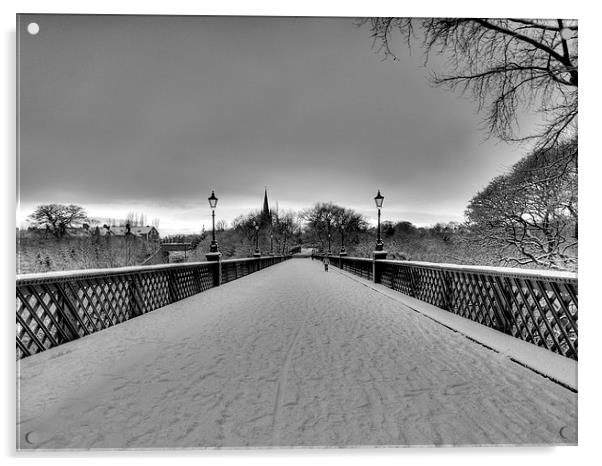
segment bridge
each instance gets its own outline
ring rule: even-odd
[[[264,257],[251,259],[18,276],[17,283],[17,350],[19,377],[18,449],[49,449],[283,446],[577,444],[577,279],[575,275],[342,257],[332,257],[329,273],[313,258]]]

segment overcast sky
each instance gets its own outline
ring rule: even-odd
[[[400,42],[398,61],[386,60],[374,50],[368,27],[356,27],[352,18],[177,17],[21,15],[19,29],[20,210],[18,224],[40,203],[74,203],[84,206],[91,216],[121,218],[131,211],[144,212],[149,220],[159,217],[161,233],[192,232],[211,225],[207,198],[214,188],[219,200],[216,216],[229,222],[238,215],[261,207],[264,188],[267,184],[271,204],[285,210],[309,207],[316,202],[331,202],[360,211],[372,220],[376,217],[373,198],[379,188],[384,196],[383,220],[408,220],[419,225],[461,220],[469,199],[493,178],[524,155],[525,148],[486,140],[475,102],[469,98],[429,84],[421,50],[408,51]],[[27,25],[35,21],[41,27],[37,36],[26,33]],[[431,68],[441,70],[444,64],[434,61]]]

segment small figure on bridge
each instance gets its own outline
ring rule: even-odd
[[[330,262],[328,256],[325,256],[323,260],[325,272],[328,272],[328,267]]]

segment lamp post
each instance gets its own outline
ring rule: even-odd
[[[210,207],[212,210],[212,240],[210,244],[210,249],[208,253],[206,253],[206,259],[209,261],[216,261],[216,266],[211,267],[213,278],[213,286],[221,286],[221,276],[222,272],[221,261],[221,253],[218,249],[218,244],[215,235],[215,209],[217,205],[218,199],[215,195],[213,189],[211,195],[208,199]]]
[[[374,199],[378,210],[377,238],[375,250],[373,254],[373,279],[375,283],[381,283],[382,269],[382,264],[379,260],[386,259],[387,252],[383,250],[383,242],[381,236],[380,220],[381,214],[381,209],[383,202],[384,198],[381,194],[379,189],[378,192]]]
[[[254,255],[255,257],[259,257],[261,254],[259,250],[258,241],[259,226],[256,221],[253,221],[253,223],[255,231],[255,247],[256,245]]]
[[[270,232],[270,255],[273,255],[273,232]]]
[[[379,189],[376,197],[374,198],[378,212],[377,236],[376,246],[375,251],[383,251],[383,242],[381,236],[380,217],[381,219],[381,209],[383,202],[384,198],[381,194]]]
[[[212,190],[211,196],[208,198],[209,204],[212,210],[212,240],[210,246],[210,253],[218,253],[218,245],[216,241],[215,234],[215,210],[218,200],[218,199],[215,195],[214,191]]]
[[[345,229],[345,224],[344,221],[341,225],[340,230],[341,228],[341,245],[340,254],[338,255],[342,256],[347,255],[345,247],[344,239]]]

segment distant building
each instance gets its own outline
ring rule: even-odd
[[[81,227],[79,228],[67,228],[66,231],[66,236],[73,237],[85,237],[90,236],[90,232],[89,228]]]
[[[67,228],[66,235],[68,237],[87,237],[97,234],[104,237],[106,236],[125,237],[127,233],[127,227],[123,226],[111,226],[110,228],[102,227],[91,227],[85,224],[84,226],[75,228]],[[130,235],[141,238],[147,241],[160,241],[160,235],[157,229],[153,226],[134,226],[130,228]],[[44,233],[44,229],[33,229],[26,232],[22,230],[20,236],[23,237],[30,237],[39,236]]]
[[[71,227],[66,229],[65,237],[70,238],[87,237],[96,235],[107,236],[125,237],[127,233],[127,226],[111,226],[108,230],[105,226],[92,227],[88,224],[84,224],[80,227]],[[32,226],[25,228],[16,228],[16,234],[17,238],[31,238],[40,239],[47,238],[49,239],[54,237],[49,229]],[[132,226],[130,229],[130,234],[136,237],[149,241],[160,241],[160,235],[157,229],[153,226]]]
[[[130,234],[134,236],[142,238],[148,241],[159,241],[160,237],[158,230],[153,226],[131,226],[130,229]],[[127,226],[111,226],[110,229],[104,228],[100,228],[100,235],[103,236],[109,235],[118,237],[122,237],[126,236],[127,232]]]

